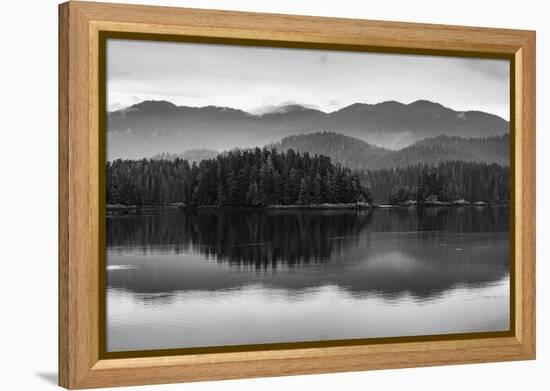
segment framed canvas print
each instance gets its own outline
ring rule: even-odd
[[[527,359],[535,359],[535,32],[527,31],[80,2],[60,4],[59,204],[60,338],[59,354],[60,386],[84,388]]]

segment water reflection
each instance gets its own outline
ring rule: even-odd
[[[372,290],[394,294],[409,290],[413,295],[424,297],[444,290],[456,284],[476,284],[501,279],[508,271],[508,208],[433,208],[424,210],[409,209],[401,210],[293,212],[196,211],[191,213],[171,213],[111,219],[108,225],[108,256],[110,268],[132,267],[123,274],[110,269],[108,285],[138,292],[170,292],[193,289],[208,290],[226,289],[249,284],[252,278],[270,285],[292,289],[301,289],[325,283],[335,283],[353,292]],[[229,263],[230,269],[220,268],[206,262],[195,262],[202,259]]]
[[[507,207],[316,211],[230,211],[200,210],[109,218],[107,243],[108,325],[109,350],[119,350],[275,342],[472,331],[504,330],[508,328],[509,212]],[[255,323],[254,330],[246,326],[247,319]],[[407,322],[399,322],[397,316],[407,316]],[[324,327],[312,324],[325,321]],[[319,331],[304,335],[319,326]],[[153,339],[144,341],[144,333]],[[331,319],[337,313],[339,320]],[[218,330],[224,324],[225,332]]]
[[[485,208],[440,208],[377,210],[309,211],[241,211],[237,210],[221,211],[205,209],[185,212],[150,214],[107,219],[107,247],[140,247],[145,252],[149,249],[159,250],[166,245],[170,251],[178,253],[193,251],[233,263],[253,263],[263,265],[282,262],[286,264],[318,262],[330,259],[333,252],[352,244],[364,231],[375,232],[407,232],[430,231],[465,232],[508,232],[509,209],[502,207]]]

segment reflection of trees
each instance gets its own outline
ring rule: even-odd
[[[199,210],[108,219],[108,245],[116,263],[127,263],[138,266],[127,270],[115,270],[108,273],[108,286],[146,294],[161,294],[149,299],[155,302],[170,301],[172,292],[194,290],[227,290],[258,283],[295,292],[325,285],[335,285],[351,294],[377,293],[392,301],[408,293],[417,298],[435,298],[453,287],[461,285],[475,287],[502,279],[509,273],[508,209],[493,207],[466,207],[460,208],[393,209],[389,210],[287,211]],[[231,266],[225,267],[202,261],[200,255],[210,257]],[[182,261],[181,252],[195,260],[190,264]]]
[[[440,208],[412,208],[371,210],[305,211],[258,211],[201,209],[188,211],[109,219],[107,226],[107,242],[109,247],[139,247],[145,252],[153,249],[178,253],[191,251],[236,265],[254,265],[258,267],[274,267],[279,264],[291,265],[323,262],[329,260],[358,241],[361,233],[431,231],[466,232],[500,232],[508,230],[509,209],[501,207],[446,207]]]
[[[109,219],[108,224],[108,246],[141,246],[145,251],[149,248],[169,245],[171,251],[179,253],[191,250],[219,260],[228,261],[233,264],[254,264],[258,266],[274,266],[281,263],[291,265],[300,263],[321,262],[329,260],[333,252],[340,250],[358,239],[360,233],[368,227],[373,211],[357,211],[353,210],[305,212],[301,211],[244,211],[194,210],[178,213],[170,213],[136,217]]]

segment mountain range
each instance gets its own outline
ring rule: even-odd
[[[198,107],[177,106],[167,101],[145,101],[122,110],[110,112],[107,117],[108,159],[151,157],[162,152],[171,153],[197,149],[227,150],[236,147],[252,147],[265,145],[295,135],[304,135],[322,132],[333,132],[358,139],[371,145],[373,154],[378,149],[372,145],[378,145],[381,149],[398,150],[425,139],[443,136],[466,138],[482,138],[505,135],[509,130],[509,123],[500,117],[480,111],[456,111],[434,102],[421,100],[408,104],[391,101],[374,104],[356,103],[330,113],[297,104],[283,106],[269,112],[257,115],[233,108],[212,106]],[[444,140],[452,144],[453,140]],[[428,150],[430,145],[424,145]]]

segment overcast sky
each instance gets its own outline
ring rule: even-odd
[[[250,47],[227,45],[177,43],[109,39],[107,46],[107,72],[108,110],[114,110],[126,107],[144,100],[168,100],[178,105],[195,106],[225,106],[258,113],[278,105],[296,103],[317,108],[327,113],[357,102],[370,103],[392,100],[408,103],[421,99],[435,101],[458,111],[473,110],[487,111],[509,120],[509,63],[505,60],[475,59],[431,56],[386,54],[315,50]]]

